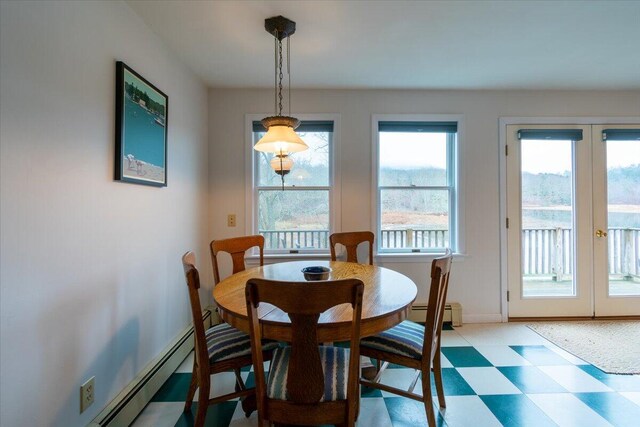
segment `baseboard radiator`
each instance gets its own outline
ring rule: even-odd
[[[90,423],[87,427],[112,427],[129,426],[149,402],[156,393],[194,348],[194,329],[192,325],[183,331],[179,336],[164,349],[162,353],[149,363],[136,378],[106,406],[100,414]],[[202,312],[206,329],[210,326],[215,315],[212,309],[208,309]]]
[[[445,303],[445,311],[443,317],[443,322],[451,322],[453,326],[462,326],[462,307],[458,302]],[[413,305],[409,314],[409,320],[417,322],[425,322],[426,318],[427,304],[418,303]]]

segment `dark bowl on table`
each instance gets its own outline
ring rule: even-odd
[[[303,273],[306,280],[309,281],[328,280],[331,270],[330,268],[322,266],[309,266],[311,267],[306,267],[301,270]]]

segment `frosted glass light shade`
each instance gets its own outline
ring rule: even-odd
[[[287,154],[282,156],[275,156],[271,159],[270,164],[271,168],[277,173],[283,175],[289,173],[293,166],[293,161]]]
[[[261,152],[282,153],[290,153],[303,151],[309,148],[307,145],[296,133],[292,127],[280,125],[273,125],[275,126],[270,126],[266,134],[255,144],[254,149]]]

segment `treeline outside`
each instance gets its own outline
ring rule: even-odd
[[[328,170],[326,165],[311,164],[310,162],[296,161],[292,170],[285,178],[286,188],[284,192],[280,190],[261,191],[259,197],[259,211],[258,222],[260,230],[328,229],[328,192],[318,191],[295,191],[295,185],[314,186],[327,186]],[[381,203],[384,218],[394,218],[393,222],[404,228],[414,223],[418,226],[427,223],[434,229],[446,229],[448,207],[448,192],[444,190],[413,190],[410,185],[446,185],[446,170],[434,168],[410,170],[384,168],[381,172],[381,185],[398,186],[407,186],[407,190],[383,190]],[[259,170],[259,182],[263,185],[278,187],[281,183],[280,178],[268,165],[269,156],[263,156]],[[433,216],[442,217],[445,224],[440,225],[440,220],[434,221]],[[393,228],[394,224],[385,224],[384,228]]]
[[[567,206],[571,205],[572,195],[572,179],[570,174],[554,174],[544,173],[540,174],[522,173],[522,184],[523,204],[531,206],[547,206],[552,205]],[[631,205],[640,205],[640,165],[610,169],[608,173],[608,204]]]
[[[141,100],[144,101],[146,108],[154,114],[158,115],[164,118],[165,114],[165,106],[151,99],[147,93],[137,88],[134,84],[125,82],[125,91],[132,100],[137,103]]]
[[[380,173],[380,186],[404,186],[407,190],[383,190],[381,196],[383,224],[387,228],[393,228],[396,224],[402,228],[411,225],[429,224],[430,228],[439,229],[447,226],[438,224],[437,217],[443,217],[448,211],[448,192],[444,190],[415,190],[412,186],[435,186],[446,185],[446,170],[437,168],[407,169],[383,168]],[[260,197],[260,207],[259,226],[261,230],[288,229],[324,229],[328,227],[328,196],[327,192],[309,191],[292,191],[289,187],[284,192],[280,191],[263,192]],[[529,206],[571,206],[572,184],[570,174],[539,174],[523,173],[522,178],[523,203]],[[640,205],[640,164],[627,167],[616,168],[609,171],[609,204]],[[298,162],[290,174],[286,176],[287,187],[295,184],[308,186],[327,185],[328,170],[327,166]],[[276,186],[280,185],[280,177],[269,168],[264,167],[260,170],[262,183]],[[296,177],[303,170],[304,179],[300,180]],[[386,224],[385,218],[389,218],[390,223]]]

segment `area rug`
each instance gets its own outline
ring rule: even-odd
[[[622,374],[640,374],[640,321],[566,321],[564,322],[545,322],[533,323],[526,325],[531,329],[563,349],[586,361],[607,373]]]

